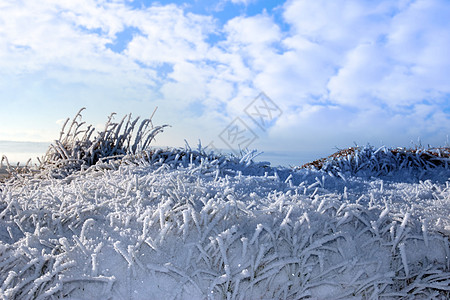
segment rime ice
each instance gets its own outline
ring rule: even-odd
[[[94,166],[62,178],[24,176],[1,184],[0,205],[0,294],[3,299],[52,299],[64,297],[118,299],[177,298],[186,299],[297,299],[309,296],[315,298],[360,297],[364,299],[381,297],[396,298],[434,297],[443,299],[449,296],[449,261],[450,207],[449,170],[442,166],[422,173],[411,170],[395,170],[388,174],[358,176],[342,170],[340,177],[325,170],[291,169],[275,168],[251,161],[251,154],[240,160],[196,151],[171,149]]]

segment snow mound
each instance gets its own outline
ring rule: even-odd
[[[308,169],[296,170],[270,167],[262,163],[252,163],[253,154],[237,159],[172,149],[155,151],[95,165],[61,178],[35,175],[17,177],[0,185],[0,297],[7,299],[51,299],[67,297],[74,299],[289,299],[311,298],[316,299],[436,298],[445,299],[450,296],[450,204],[450,171],[441,165],[429,171],[425,182],[419,179],[409,180],[409,173],[396,173],[395,181],[387,177],[360,177]]]
[[[386,175],[392,172],[400,170],[404,170],[425,172],[427,170],[442,166],[447,169],[450,164],[450,148],[446,147],[438,148],[418,148],[414,149],[381,147],[377,149],[369,145],[361,147],[353,147],[341,150],[325,158],[303,165],[302,168],[309,168],[321,170],[335,174],[347,172],[355,175],[368,175],[373,176]]]

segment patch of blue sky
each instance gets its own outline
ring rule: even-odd
[[[188,111],[192,116],[197,117],[202,117],[205,112],[205,108],[206,108],[201,101],[196,101],[191,103],[190,103],[188,107]]]
[[[383,46],[387,45],[389,41],[389,37],[388,34],[383,34],[379,35],[376,39],[376,43],[381,46]]]
[[[166,77],[173,72],[173,64],[169,63],[161,63],[163,64],[159,64],[156,68],[156,70],[158,78],[162,78],[167,79],[166,81],[166,83],[168,79],[169,80],[171,79]]]
[[[122,31],[117,33],[115,39],[113,43],[106,44],[106,47],[117,53],[122,53],[127,47],[129,43],[133,38],[135,36],[141,33],[139,29],[134,27],[127,27]]]
[[[441,108],[444,113],[446,114],[448,119],[450,120],[450,94],[444,94],[446,95],[441,98],[443,99]]]
[[[135,63],[142,69],[150,69],[155,71],[158,79],[165,82],[173,81],[168,75],[173,72],[173,64],[171,63],[162,62],[155,64],[149,65],[143,62],[138,60],[134,60],[134,64]]]
[[[223,114],[224,117],[228,117],[230,116],[227,110],[227,103],[225,102],[219,102],[217,105],[217,110],[215,110]]]
[[[444,113],[448,114],[449,119],[450,117],[450,105],[448,105],[444,107],[443,110]],[[450,98],[449,101],[450,103]]]
[[[226,40],[226,38],[225,34],[221,33],[212,33],[208,35],[208,36],[205,40],[208,44],[213,45],[217,44],[222,41]]]

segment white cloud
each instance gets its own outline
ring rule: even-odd
[[[182,62],[188,60],[201,60],[206,58],[207,52],[210,46],[205,42],[206,36],[215,31],[215,25],[211,17],[205,17],[192,14],[185,14],[183,10],[173,5],[167,6],[159,6],[151,7],[145,11],[135,12],[130,25],[137,27],[143,33],[131,41],[126,52],[129,57],[150,65],[164,62],[173,63]]]
[[[449,68],[450,60],[446,54],[450,49],[450,22],[446,16],[446,12],[450,13],[450,7],[441,3],[429,1],[418,1],[401,11],[390,20],[388,31],[380,31],[379,36],[385,39],[381,42],[374,41],[366,44],[360,44],[348,52],[345,62],[340,69],[338,74],[330,80],[329,87],[333,98],[340,102],[355,102],[362,98],[378,100],[395,109],[400,105],[411,105],[430,98],[435,102],[437,94],[450,92],[450,87],[445,80],[450,74]]]
[[[290,0],[285,5],[285,10],[283,15],[286,21],[291,24],[296,35],[302,36],[314,42],[327,46],[332,47],[337,51],[342,51],[351,48],[360,43],[363,43],[374,40],[381,31],[385,31],[390,18],[389,14],[396,8],[396,1],[358,1],[340,0],[332,1],[320,0],[316,1],[298,0]]]
[[[44,1],[39,3],[13,1],[1,8],[0,19],[5,26],[1,26],[3,34],[0,35],[0,52],[0,64],[1,68],[0,75],[4,81],[20,80],[20,76],[31,77],[41,76],[37,81],[53,80],[65,84],[80,84],[84,86],[111,87],[120,89],[120,86],[136,87],[144,85],[150,86],[154,85],[155,74],[153,70],[140,68],[134,61],[124,56],[112,52],[104,46],[111,41],[113,33],[123,26],[118,16],[122,10],[123,15],[129,12],[126,8],[112,5],[104,7],[92,1],[85,1],[76,5],[71,1],[61,2]]]
[[[331,77],[327,86],[330,91],[330,100],[338,104],[347,105],[364,108],[373,104],[374,100],[379,99],[384,96],[377,92],[381,80],[389,73],[390,66],[384,52],[380,50],[378,46],[373,44],[362,44],[349,51],[343,65],[335,76]]]
[[[227,34],[227,39],[230,44],[236,43],[243,46],[251,44],[253,45],[262,44],[267,44],[279,42],[281,38],[281,33],[279,28],[269,16],[265,15],[259,15],[251,17],[237,17],[232,19],[226,24],[224,29]]]

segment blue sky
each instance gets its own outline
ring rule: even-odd
[[[194,1],[67,1],[45,0],[37,2],[29,1],[3,0],[0,5],[0,141],[18,141],[49,142],[58,137],[63,120],[85,106],[84,120],[95,125],[103,124],[111,112],[148,117],[158,105],[154,123],[173,125],[157,138],[157,145],[184,146],[184,139],[195,146],[200,138],[204,145],[211,143],[218,148],[237,148],[237,141],[224,141],[224,130],[231,130],[230,124],[245,124],[244,128],[254,139],[241,138],[240,142],[251,140],[249,147],[271,153],[290,153],[288,162],[302,161],[317,158],[355,143],[394,146],[409,146],[420,138],[423,144],[445,145],[450,128],[450,2],[443,0],[392,1],[300,0],[276,1],[250,0]],[[262,91],[278,109],[266,127],[261,128],[247,112]]]

